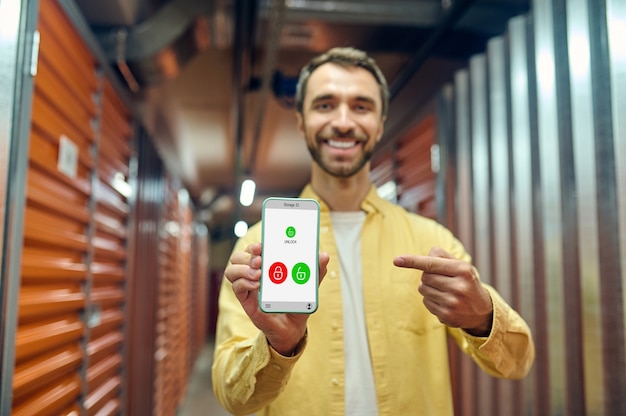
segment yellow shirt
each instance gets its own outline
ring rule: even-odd
[[[460,329],[447,327],[426,309],[418,290],[422,271],[395,267],[392,262],[395,256],[403,254],[426,255],[433,246],[439,246],[456,257],[471,261],[461,243],[444,227],[431,220],[411,213],[378,197],[373,185],[360,208],[367,213],[362,230],[362,259],[364,303],[379,415],[453,415],[453,409],[447,343],[448,334],[486,372],[496,377],[521,378],[527,374],[534,359],[534,346],[527,323],[490,287],[485,285],[491,296],[494,309],[492,330],[488,338],[473,337]],[[319,308],[307,321],[308,338],[295,357],[283,357],[269,346],[263,334],[253,325],[234,295],[229,281],[224,277],[220,293],[215,355],[212,376],[215,395],[225,408],[235,414],[331,416],[344,414],[344,363],[342,301],[338,259],[328,206],[307,185],[301,196],[318,200],[321,206],[320,221],[320,251],[329,252],[330,258],[327,274],[319,289]],[[257,223],[235,246],[235,251],[242,251],[247,245],[261,240],[261,226]]]

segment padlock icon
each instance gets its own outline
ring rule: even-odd
[[[307,276],[305,272],[301,270],[301,267],[298,267],[296,271],[296,278],[300,281],[305,280]]]
[[[287,276],[287,268],[283,263],[279,262],[274,262],[270,267],[268,271],[268,276],[273,283],[278,284],[282,283],[286,280]]]
[[[302,285],[308,282],[311,275],[309,266],[305,263],[298,263],[294,265],[291,274],[292,278],[295,283]]]

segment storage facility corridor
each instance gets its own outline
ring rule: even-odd
[[[176,416],[193,416],[200,415],[223,416],[227,416],[230,414],[220,406],[211,389],[212,385],[211,380],[211,366],[213,359],[213,355],[214,347],[213,340],[209,340],[206,345],[200,352],[190,376],[186,394],[179,410]]]

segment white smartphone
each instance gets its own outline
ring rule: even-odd
[[[259,308],[266,313],[313,313],[318,308],[318,293],[319,269],[318,265],[319,247],[319,203],[313,199],[291,198],[269,198],[264,201],[262,209],[262,274],[259,293]]]

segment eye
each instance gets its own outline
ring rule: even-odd
[[[332,109],[332,107],[331,103],[327,102],[319,102],[313,106],[313,108],[320,111],[324,111]]]
[[[354,107],[354,111],[358,112],[359,113],[366,113],[372,111],[372,106],[367,104],[361,103],[357,103]]]

